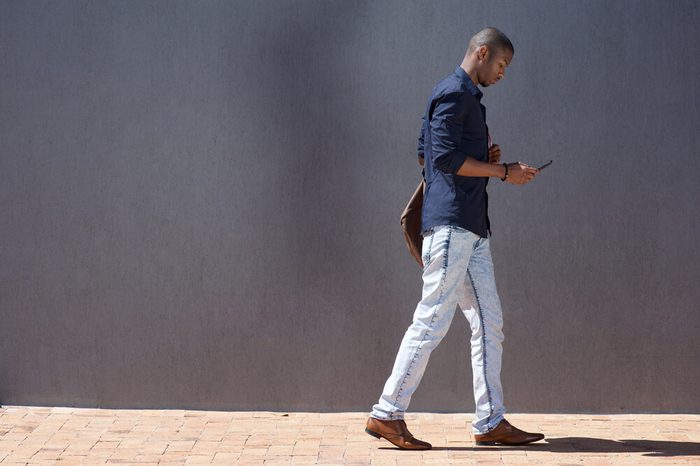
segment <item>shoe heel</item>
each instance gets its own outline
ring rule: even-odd
[[[378,434],[372,431],[367,428],[365,428],[365,432],[370,435],[378,439],[381,439],[381,436]]]
[[[476,445],[481,446],[494,446],[498,443],[497,442],[489,441],[478,441],[477,440]]]

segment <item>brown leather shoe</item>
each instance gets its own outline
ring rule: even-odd
[[[543,439],[544,435],[540,433],[527,433],[511,425],[507,420],[503,419],[494,429],[484,434],[474,434],[476,445],[522,445]]]
[[[379,439],[384,438],[401,449],[414,450],[425,450],[433,448],[431,444],[417,439],[410,433],[404,420],[381,420],[369,416],[365,432]]]

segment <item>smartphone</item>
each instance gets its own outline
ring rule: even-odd
[[[550,161],[538,168],[538,170],[541,170],[547,167],[552,164],[553,161],[551,159]]]

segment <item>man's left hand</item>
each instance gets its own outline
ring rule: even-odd
[[[489,163],[496,164],[500,162],[501,151],[499,145],[495,144],[493,144],[489,149],[488,151],[489,155]]]

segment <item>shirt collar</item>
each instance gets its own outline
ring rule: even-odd
[[[468,74],[458,65],[455,70],[455,74],[465,83],[471,94],[481,101],[483,94],[479,89],[473,82]]]

